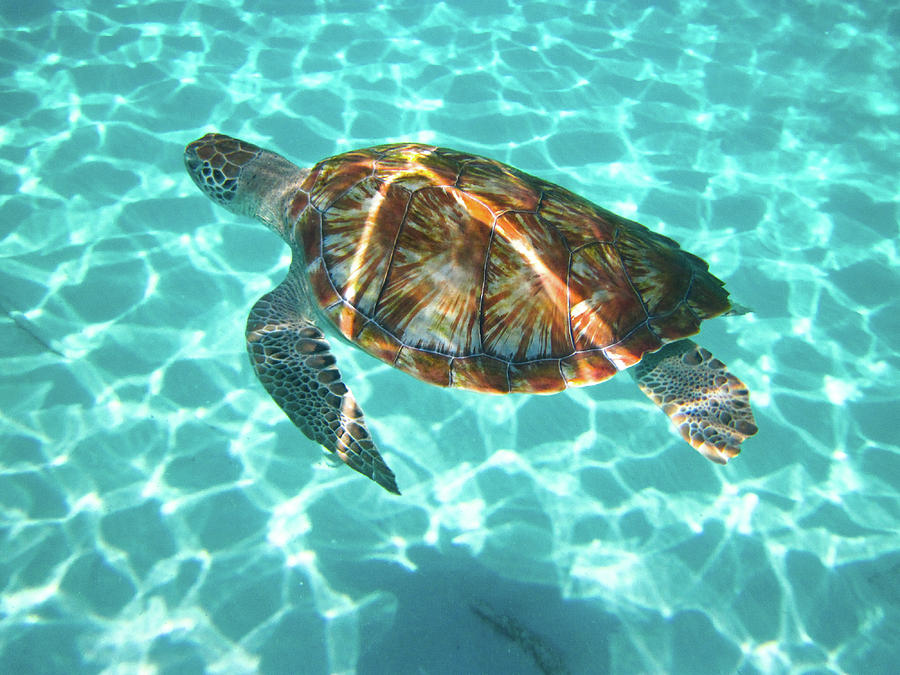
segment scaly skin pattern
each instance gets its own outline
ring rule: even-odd
[[[381,360],[431,383],[490,392],[551,392],[602,381],[668,342],[698,332],[701,321],[731,308],[722,282],[708,272],[707,264],[671,240],[593,204],[560,187],[485,158],[420,144],[394,144],[346,153],[324,160],[312,168],[287,214],[294,244],[303,251],[312,288],[321,310],[344,336]]]
[[[367,428],[363,414],[351,392],[344,384],[324,333],[306,316],[302,287],[295,282],[299,274],[295,270],[276,289],[259,299],[251,310],[246,327],[247,346],[251,362],[265,388],[290,419],[305,435],[336,455],[352,468],[373,480],[390,492],[400,494],[393,474],[376,449]]]
[[[724,363],[717,359],[707,350],[690,340],[684,339],[666,345],[656,352],[646,355],[630,372],[641,389],[670,419],[685,441],[704,456],[716,463],[725,464],[740,452],[740,444],[758,431],[749,402],[749,391],[744,383],[728,371]]]

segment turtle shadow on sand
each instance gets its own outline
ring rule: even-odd
[[[570,671],[565,664],[565,660],[561,653],[542,636],[524,625],[516,618],[499,612],[484,600],[477,600],[470,603],[470,608],[474,614],[495,630],[499,635],[506,637],[526,653],[530,655],[543,675],[568,675]]]
[[[369,673],[430,673],[492,672],[545,673],[589,672],[601,674],[610,671],[610,637],[620,630],[619,619],[604,610],[600,600],[564,599],[555,587],[507,579],[484,567],[468,550],[451,546],[442,551],[419,546],[407,552],[417,568],[413,571],[392,562],[366,561],[364,575],[360,576],[359,563],[343,563],[336,557],[323,562],[333,573],[332,579],[351,579],[354,594],[362,590],[388,592],[398,599],[392,626],[376,641],[363,645],[357,672],[361,675]],[[361,635],[368,632],[361,626]]]

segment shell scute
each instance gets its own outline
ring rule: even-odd
[[[456,186],[490,205],[496,213],[508,210],[533,212],[537,209],[540,199],[540,194],[528,180],[526,176],[511,168],[489,160],[467,161],[463,166]]]
[[[399,352],[403,345],[399,340],[372,321],[369,321],[358,334],[356,339],[358,344],[370,354],[389,364],[393,364],[397,357]]]
[[[702,319],[716,316],[730,309],[731,305],[728,299],[728,293],[724,288],[723,282],[709,274],[695,274],[691,289],[686,301],[693,312]]]
[[[324,308],[324,313],[338,329],[344,337],[351,341],[357,341],[360,333],[365,326],[369,321],[368,317],[359,312],[356,308],[346,302],[340,302],[331,306]]]
[[[569,298],[573,337],[576,349],[580,351],[608,347],[648,318],[638,296],[630,284],[615,247],[611,244],[592,244],[573,253],[569,279]]]
[[[315,175],[315,179],[308,190],[311,203],[321,211],[325,211],[344,193],[363,179],[373,173],[375,158],[375,154],[367,151],[357,151],[324,160],[315,166],[309,177]],[[309,183],[310,177],[304,182],[304,186]]]
[[[418,349],[404,345],[400,350],[393,365],[425,381],[442,386],[450,386],[450,357],[432,351]]]
[[[411,196],[409,191],[397,185],[384,183],[371,176],[360,181],[344,192],[325,213],[322,229],[322,244],[326,265],[330,272],[335,286],[343,298],[368,316],[372,316],[388,269],[398,232],[403,221]]]
[[[560,367],[567,383],[571,386],[582,386],[598,382],[609,378],[617,372],[615,365],[608,359],[602,350],[593,350],[588,352],[577,352],[561,360]]]
[[[653,331],[663,339],[674,340],[697,333],[700,327],[701,320],[686,302],[682,302],[671,312],[663,316],[651,317],[650,326]]]
[[[307,273],[312,293],[318,301],[319,307],[323,309],[340,303],[344,300],[337,293],[327,269],[321,256],[312,261],[307,267]]]
[[[309,194],[301,190],[296,192],[288,205],[286,212],[286,218],[289,223],[297,224],[296,223],[299,217],[301,217],[309,204]]]
[[[305,253],[305,258],[309,263],[322,256],[321,245],[321,215],[315,208],[308,208],[308,194],[304,192],[298,192],[293,202],[307,203],[299,212],[294,221],[291,238],[294,243],[302,247]],[[288,209],[289,215],[295,208],[294,203]]]
[[[649,326],[645,322],[625,338],[615,344],[611,345],[604,350],[608,359],[620,370],[630,367],[639,361],[644,353],[658,350],[663,344],[659,337],[650,330]]]
[[[479,305],[487,245],[490,235],[492,214],[465,193],[454,188],[429,188],[415,192],[398,236],[389,272],[374,314],[377,321],[406,345],[439,351],[453,356],[475,354],[482,351],[479,329]]]
[[[573,250],[592,243],[614,241],[618,225],[622,222],[630,222],[618,215],[600,208],[581,197],[561,187],[545,183],[538,215],[543,220],[553,225],[563,236],[568,247]]]
[[[560,369],[560,361],[556,359],[546,359],[544,360],[521,363],[510,363],[509,370],[510,391],[514,392],[531,393],[553,393],[566,389],[566,381]]]
[[[485,392],[500,393],[506,393],[510,391],[510,386],[508,376],[508,362],[488,355],[477,355],[475,356],[454,358],[451,365],[452,386],[467,389]]]
[[[691,284],[692,274],[691,266],[680,250],[665,246],[648,237],[642,236],[640,231],[623,229],[616,242],[616,247],[624,268],[633,287],[639,293],[649,315],[658,315],[670,312],[684,299]]]
[[[430,146],[413,146],[405,145],[384,146],[384,152],[376,162],[376,173],[382,180],[399,185],[411,191],[437,186],[454,186],[459,172],[459,167],[457,163],[443,156]]]
[[[573,350],[567,305],[567,274],[569,255],[557,232],[529,213],[507,213],[497,219],[487,268],[483,307],[483,335],[485,351],[511,361],[534,360],[548,355],[569,353]]]

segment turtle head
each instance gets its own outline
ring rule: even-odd
[[[247,142],[220,133],[210,133],[186,146],[184,156],[185,167],[196,185],[213,201],[234,213],[258,218],[280,233],[286,199],[290,191],[298,187],[307,173],[279,155]]]

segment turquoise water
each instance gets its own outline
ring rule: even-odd
[[[71,2],[0,2],[0,670],[6,673],[795,673],[891,673],[900,659],[900,512],[898,197],[900,193],[900,12],[877,2],[421,2]],[[396,498],[347,468],[334,468],[289,422],[256,382],[244,350],[243,323],[253,302],[282,279],[289,259],[284,245],[262,227],[217,209],[197,191],[182,167],[182,146],[211,129],[243,137],[307,165],[342,150],[395,140],[425,141],[490,156],[551,180],[674,238],[705,260],[752,315],[708,322],[699,340],[750,385],[760,431],[728,467],[717,467],[686,446],[627,376],[550,397],[494,397],[430,387],[339,344],[341,366],[404,493]]]

